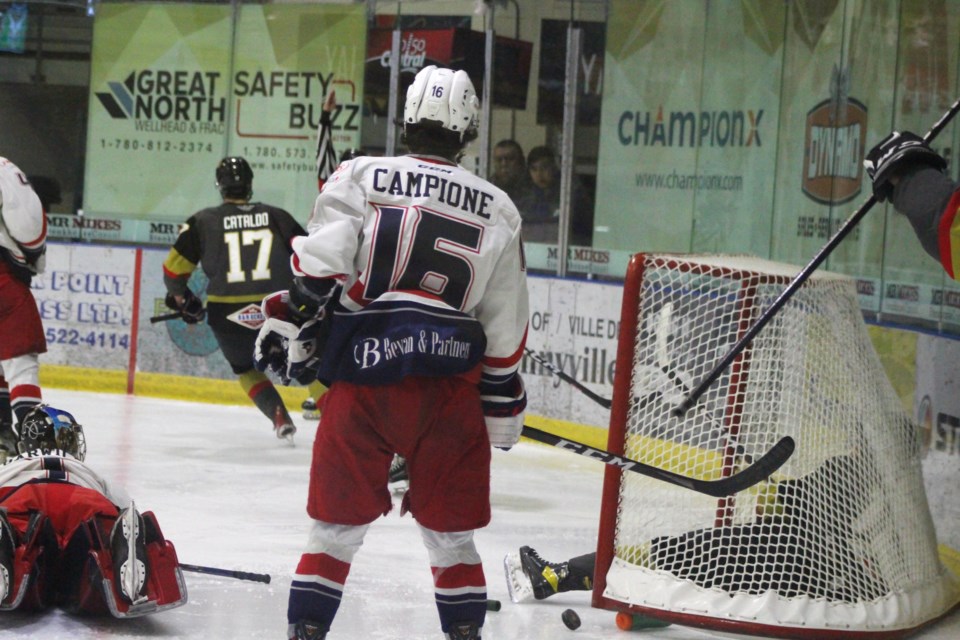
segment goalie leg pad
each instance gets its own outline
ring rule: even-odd
[[[110,548],[114,565],[114,578],[117,589],[123,600],[135,605],[148,600],[145,591],[148,568],[146,563],[145,536],[145,526],[142,518],[132,502],[131,505],[122,511],[117,518],[111,535]]]
[[[49,577],[51,559],[57,555],[57,545],[56,538],[48,519],[40,512],[32,512],[24,530],[21,534],[16,525],[7,518],[3,518],[9,528],[9,533],[5,531],[4,538],[9,535],[12,548],[12,558],[8,568],[9,580],[4,596],[0,600],[0,611],[11,610],[42,610],[50,604]]]
[[[6,518],[6,510],[0,510],[0,603],[7,599],[8,594],[12,592],[15,574],[14,573],[14,556],[15,550],[18,546],[18,539],[17,535],[12,528]]]
[[[125,564],[129,567],[129,556],[124,556],[122,561],[118,562],[113,550],[123,545],[116,538],[123,538],[122,517],[128,517],[128,531],[130,514],[125,510],[115,522],[100,522],[89,527],[99,544],[92,544],[84,569],[85,573],[75,609],[87,613],[108,612],[116,618],[137,617],[181,606],[187,602],[187,590],[174,545],[164,538],[153,512],[139,513],[139,536],[142,540],[142,556],[138,554],[137,561],[143,564],[145,571],[145,579],[140,589],[141,596],[133,603],[123,590],[123,568]],[[124,538],[127,546],[121,553],[129,550],[129,540]]]

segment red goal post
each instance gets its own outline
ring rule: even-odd
[[[639,254],[632,258],[625,280],[608,450],[644,463],[707,481],[734,475],[786,435],[797,442],[793,457],[767,481],[733,496],[714,498],[608,466],[604,480],[593,605],[641,614],[665,621],[743,635],[812,639],[904,637],[949,612],[960,599],[960,581],[941,563],[921,475],[918,427],[904,411],[868,338],[852,278],[817,270],[689,410],[680,418],[672,412],[796,276],[798,267],[746,256]]]

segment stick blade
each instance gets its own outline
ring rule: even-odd
[[[751,487],[767,479],[787,462],[795,450],[795,442],[791,436],[785,436],[761,457],[739,473],[720,480],[702,482],[700,486],[701,491],[717,497],[729,496]]]

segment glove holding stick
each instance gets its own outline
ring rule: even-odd
[[[257,338],[254,356],[254,365],[258,371],[270,371],[277,375],[285,386],[293,382],[306,385],[315,380],[326,335],[329,331],[329,322],[326,304],[332,299],[337,288],[335,281],[323,281],[321,294],[311,290],[298,277],[294,288],[269,294],[262,302],[261,309],[265,319]]]
[[[924,139],[909,131],[901,132],[893,131],[869,151],[864,162],[865,169],[872,182],[873,191],[878,201],[883,202],[891,199],[895,185],[902,172],[917,165],[927,165],[942,172],[946,167],[946,160],[930,148]]]
[[[202,300],[198,297],[187,287],[182,295],[177,295],[172,292],[168,292],[165,299],[165,303],[167,307],[179,313],[179,316],[188,324],[195,324],[205,320],[206,312]]]

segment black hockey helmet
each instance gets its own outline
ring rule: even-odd
[[[216,171],[216,185],[223,198],[248,200],[252,195],[253,172],[246,160],[242,156],[225,157],[218,165]]]
[[[18,426],[19,434],[18,449],[21,455],[27,455],[34,451],[43,454],[67,454],[80,461],[85,460],[86,446],[83,428],[69,412],[41,404],[33,408],[24,418]]]

